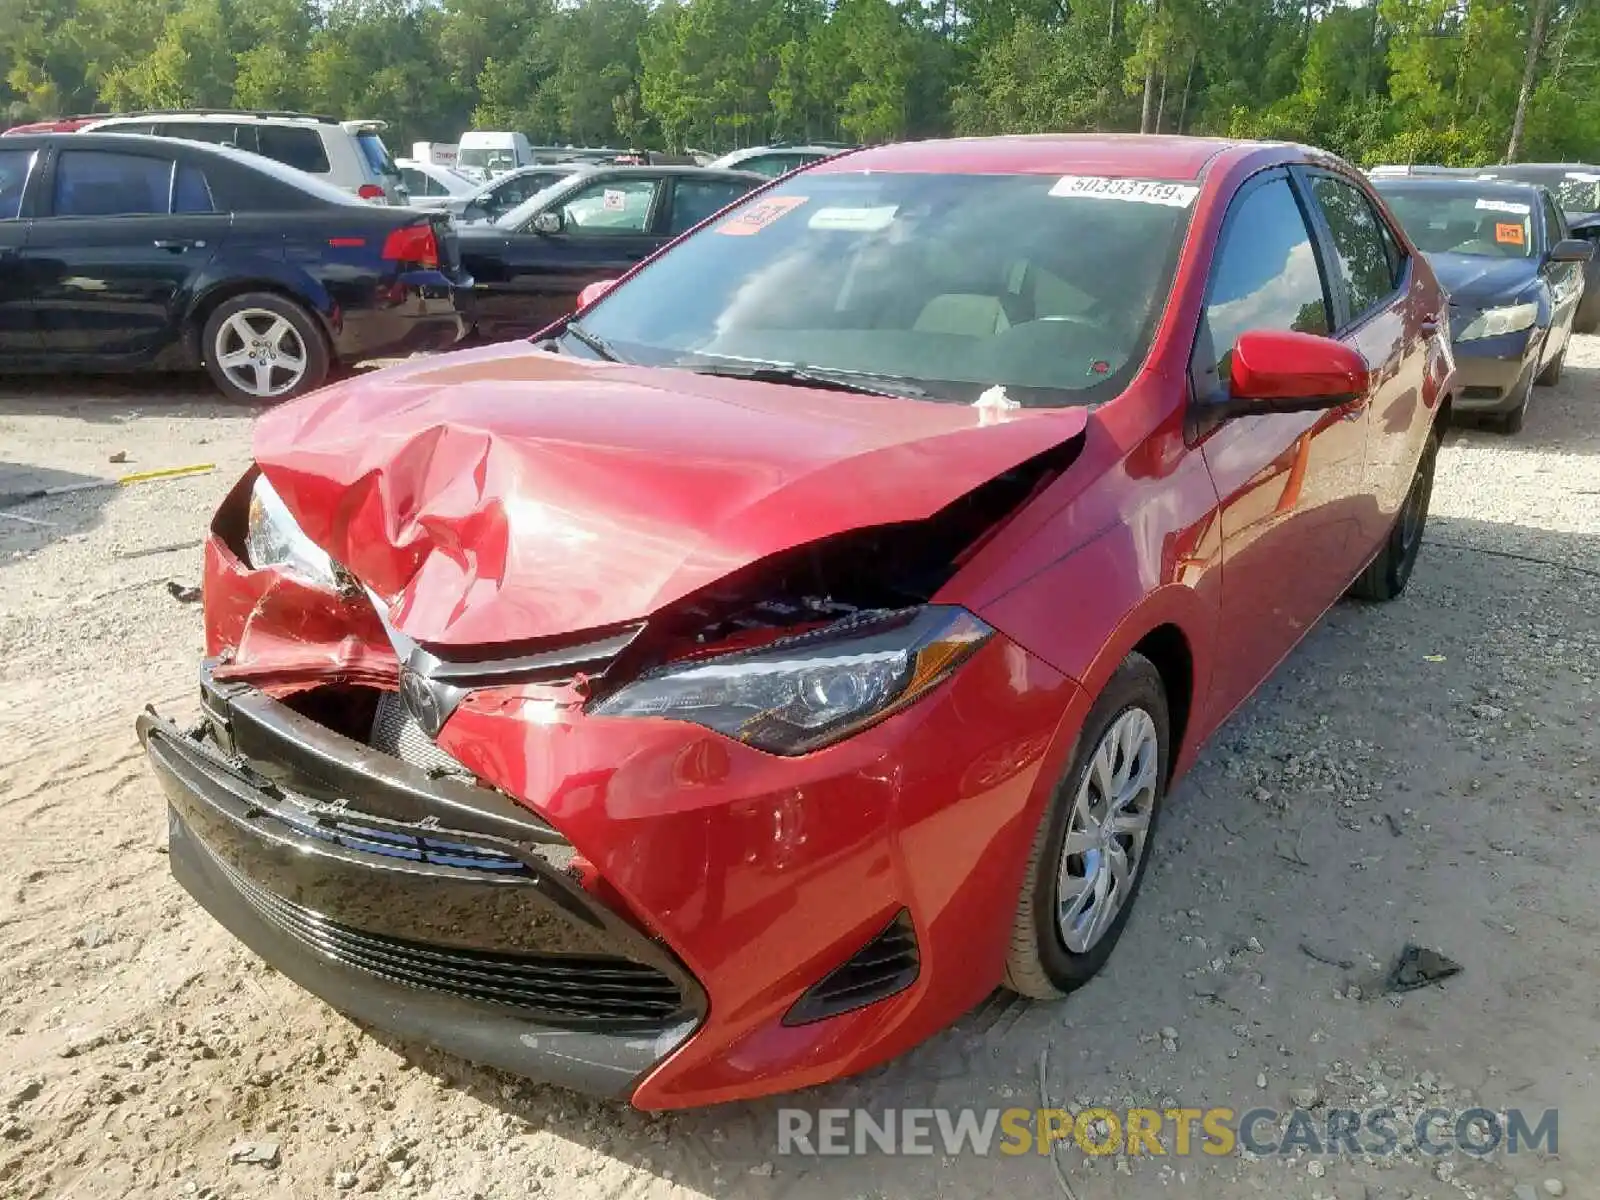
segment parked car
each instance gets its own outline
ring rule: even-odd
[[[474,280],[473,309],[477,333],[490,340],[529,336],[572,310],[580,291],[588,284],[623,271],[767,180],[751,173],[716,171],[695,167],[605,167],[580,170],[488,224],[464,226],[460,231],[462,263]]]
[[[18,136],[28,134],[74,132],[96,121],[105,118],[103,114],[99,116],[87,115],[71,116],[21,124],[8,128],[0,136]]]
[[[226,396],[257,402],[281,400],[319,386],[335,363],[452,346],[468,327],[458,303],[468,295],[451,223],[446,215],[374,206],[277,162],[240,151],[154,137],[79,133],[11,138],[0,144],[0,370],[52,371],[205,368]]]
[[[332,117],[276,111],[178,110],[109,116],[84,125],[81,131],[161,136],[217,144],[248,151],[285,164],[374,203],[406,204],[403,180],[382,139],[385,122],[369,120],[342,121]]]
[[[776,144],[742,149],[711,160],[707,165],[714,169],[734,169],[754,172],[769,177],[777,177],[797,168],[836,155],[849,148],[843,145],[829,144],[812,144],[798,145]]]
[[[493,221],[548,188],[569,179],[583,168],[581,164],[574,164],[523,167],[503,174],[485,184],[477,185],[469,183],[468,192],[447,197],[430,197],[421,202],[422,206],[448,211],[462,223],[473,223]]]
[[[451,200],[459,198],[463,201],[479,189],[480,184],[450,168],[413,159],[397,159],[396,164],[400,171],[407,194],[407,202],[414,207],[424,207],[448,210]]]
[[[1453,387],[1443,291],[1354,168],[1306,148],[1171,137],[1053,136],[880,146],[798,172],[659,254],[539,345],[509,344],[419,361],[337,385],[258,421],[252,466],[213,518],[205,546],[202,722],[192,733],[147,712],[137,728],[170,802],[170,865],[190,894],[282,973],[365,1022],[499,1067],[661,1110],[804,1087],[875,1066],[955,1021],[998,987],[1056,999],[1096,975],[1122,935],[1152,854],[1162,800],[1208,739],[1343,593],[1388,600],[1402,594],[1422,543],[1438,441]],[[1091,1021],[1117,1007],[1114,986],[1083,1010]]]
[[[505,172],[534,162],[534,151],[525,135],[506,131],[470,131],[462,134],[459,140],[456,167],[481,183]]]
[[[1547,189],[1534,185],[1481,180],[1408,179],[1373,182],[1449,293],[1451,333],[1462,383],[1455,410],[1484,416],[1505,434],[1521,429],[1535,384],[1551,385],[1559,380],[1593,245],[1568,236],[1565,219]]]
[[[1480,172],[1481,168],[1454,167],[1435,164],[1381,164],[1367,169],[1366,174],[1373,179],[1398,176],[1445,176],[1476,177]]]
[[[1600,247],[1600,165],[1579,163],[1563,164],[1534,164],[1522,163],[1483,168],[1481,177],[1532,183],[1549,188],[1565,215],[1571,236]],[[1591,333],[1600,328],[1600,258],[1592,258],[1585,266],[1585,288],[1573,324],[1574,332]]]

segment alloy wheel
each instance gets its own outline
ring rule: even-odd
[[[1132,892],[1145,851],[1157,793],[1160,750],[1154,720],[1143,708],[1134,707],[1124,710],[1109,726],[1094,750],[1073,803],[1058,869],[1056,893],[1059,931],[1066,949],[1077,954],[1087,953],[1102,939]]]
[[[279,314],[266,309],[246,308],[230,316],[219,327],[213,349],[216,363],[237,388],[256,399],[272,399],[292,392],[307,374],[309,355],[303,339],[292,323]]]

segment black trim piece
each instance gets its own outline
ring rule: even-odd
[[[884,929],[870,940],[845,963],[828,974],[802,994],[782,1019],[785,1026],[800,1025],[828,1018],[869,1005],[903,991],[915,982],[920,972],[920,952],[909,910],[902,909]]]
[[[659,1028],[624,1033],[563,1028],[541,1024],[504,1005],[485,1004],[452,994],[409,987],[307,951],[292,935],[266,921],[229,881],[219,861],[173,810],[169,815],[170,863],[176,880],[231,933],[286,976],[345,1014],[407,1040],[430,1044],[474,1062],[610,1099],[628,1099],[639,1079],[688,1039],[697,1024],[693,1017]]]
[[[224,751],[238,756],[250,784],[261,789],[273,785],[328,804],[357,803],[364,814],[407,824],[432,820],[456,830],[501,837],[522,843],[567,844],[561,834],[521,805],[496,790],[441,777],[336,732],[272,699],[248,684],[215,681],[213,673],[216,663],[208,661],[201,670],[202,706]]]

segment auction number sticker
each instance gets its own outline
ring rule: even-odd
[[[801,196],[780,196],[753,202],[717,226],[715,232],[730,236],[750,236],[758,233],[789,212],[805,204],[808,198]]]
[[[1495,239],[1497,243],[1519,246],[1524,245],[1524,231],[1521,223],[1499,223],[1495,224]]]
[[[610,212],[621,212],[626,210],[626,193],[619,189],[605,189],[603,193],[603,211]]]
[[[1529,205],[1524,203],[1480,198],[1476,202],[1475,207],[1480,210],[1527,216],[1532,212]]]
[[[1050,188],[1050,195],[1060,197],[1078,197],[1136,202],[1183,208],[1189,207],[1200,192],[1199,186],[1165,181],[1068,175],[1062,177]]]

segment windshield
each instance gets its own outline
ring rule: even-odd
[[[1500,258],[1525,258],[1533,255],[1532,204],[1519,193],[1492,191],[1480,188],[1409,187],[1382,183],[1377,188],[1416,246],[1425,253],[1450,253]]]
[[[576,188],[576,179],[583,176],[579,171],[560,178],[493,220],[494,225],[513,231],[523,231],[535,214],[541,211],[559,197]]]
[[[1110,397],[1139,365],[1165,298],[1197,186],[1163,182],[1033,176],[833,173],[800,175],[739,206],[717,223],[680,243],[583,315],[582,327],[624,359],[655,365],[694,367],[772,364],[905,381],[935,400],[970,402],[994,388],[1005,389],[1006,399],[1032,407],[1083,404]]]
[[[399,171],[380,136],[375,132],[368,131],[357,134],[357,141],[370,168],[380,177],[399,177]]]
[[[492,173],[512,169],[518,165],[514,151],[508,148],[475,148],[461,150],[458,154],[458,165],[484,170]]]

